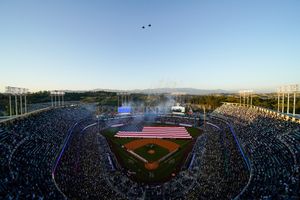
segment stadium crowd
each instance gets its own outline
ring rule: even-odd
[[[275,114],[266,113],[250,107],[237,106],[233,105],[224,105],[215,110],[214,115],[223,117],[232,124],[245,152],[248,156],[251,163],[251,174],[250,181],[244,191],[238,196],[242,199],[298,199],[300,195],[299,190],[299,172],[300,150],[300,125],[290,121],[286,121],[280,118]]]
[[[125,199],[127,194],[126,190],[128,185],[126,182],[130,181],[131,189],[135,183],[129,179],[116,169],[120,169],[115,157],[110,148],[104,136],[99,133],[99,129],[102,130],[115,124],[126,124],[131,118],[124,118],[122,119],[116,119],[101,121],[99,123],[84,130],[82,129],[88,125],[88,121],[80,122],[74,132],[67,149],[63,156],[56,173],[55,176],[56,181],[61,190],[71,199],[97,199],[101,198],[108,199]]]
[[[187,195],[189,199],[195,199],[199,198],[208,199],[231,199],[238,195],[247,183],[249,177],[249,173],[237,148],[231,132],[224,123],[220,123],[217,121],[212,121],[215,124],[207,123],[205,129],[205,133],[198,138],[192,153],[192,159],[190,162],[189,169],[194,177],[195,181],[193,188]]]
[[[248,107],[240,107],[232,105],[223,105],[214,111],[206,124],[201,127],[205,130],[199,137],[194,138],[194,146],[180,172],[174,177],[164,183],[153,185],[136,182],[130,178],[131,172],[121,166],[116,156],[112,151],[112,146],[101,133],[105,129],[116,126],[121,130],[137,131],[142,129],[143,120],[160,123],[191,126],[201,124],[195,118],[161,115],[143,117],[123,116],[106,117],[97,119],[92,117],[91,110],[84,107],[70,107],[54,109],[5,123],[0,124],[1,171],[0,176],[0,199],[141,199],[261,199],[297,199],[299,195],[300,129],[299,124],[278,119],[276,115],[272,115],[258,111]],[[59,164],[54,165],[57,159]]]
[[[72,108],[66,108],[54,109],[36,114],[31,115],[25,118],[17,119],[0,124],[0,141],[1,151],[0,192],[1,199],[58,199],[63,198],[62,194],[57,190],[51,175],[51,171],[53,163],[60,149],[67,132],[70,126],[81,118],[86,118],[90,113],[87,109],[80,107],[74,107]]]

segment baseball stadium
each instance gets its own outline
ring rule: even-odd
[[[90,1],[78,0],[0,0],[0,200],[300,200],[300,0],[192,0],[188,1],[174,0],[94,0]]]
[[[300,118],[296,115],[291,115],[252,105],[252,94],[245,98],[241,95],[236,97],[237,103],[224,102],[214,109],[203,108],[203,112],[191,111],[194,104],[175,103],[176,96],[172,97],[174,106],[162,106],[161,102],[156,105],[151,104],[147,106],[131,104],[123,97],[124,93],[116,96],[119,102],[119,108],[94,104],[67,102],[53,98],[52,106],[5,119],[0,122],[0,137],[2,152],[0,192],[4,199],[48,198],[53,199],[197,199],[257,199],[264,198],[297,199],[299,195],[299,129]],[[13,88],[7,88],[8,95]],[[160,99],[160,95],[150,97]]]

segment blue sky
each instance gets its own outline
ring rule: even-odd
[[[300,0],[294,0],[253,0],[249,1],[239,0],[199,0],[195,1],[137,0],[94,0],[86,1],[64,0],[26,1],[2,0],[0,6],[0,92],[6,85],[26,87],[32,91],[58,89],[90,89],[101,88],[124,89],[137,89],[161,87],[189,87],[205,89],[218,89],[235,90],[248,88],[257,90],[274,89],[282,84],[300,83]],[[147,26],[151,22],[152,28],[141,29],[143,25]]]

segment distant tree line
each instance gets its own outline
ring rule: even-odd
[[[218,107],[222,105],[222,102],[229,102],[238,103],[240,102],[239,95],[235,94],[220,94],[216,95],[185,95],[180,97],[180,101],[182,103],[187,105],[191,105],[193,109],[200,109],[202,105],[209,110],[213,110]],[[100,106],[110,106],[115,107],[121,104],[121,97],[118,103],[118,97],[116,92],[96,91],[98,92],[84,92],[80,93],[74,92],[67,92],[64,97],[64,101],[78,101],[84,103],[96,103]],[[140,106],[138,105],[149,106],[154,106],[165,103],[169,101],[173,98],[174,102],[178,101],[179,98],[166,94],[130,94],[127,101],[130,101],[131,105]],[[265,95],[253,95],[253,105],[271,109],[277,110],[277,96],[273,94],[269,94]],[[31,93],[27,95],[27,100],[28,104],[49,103],[51,102],[50,91],[41,91],[39,92]],[[8,96],[0,93],[0,116],[6,115],[9,111],[8,102]],[[300,99],[298,96],[296,107],[296,113],[300,113]],[[292,112],[293,99],[291,97],[290,102],[290,112]],[[285,107],[287,106],[287,102],[285,99]],[[13,103],[14,106],[14,100]],[[280,108],[281,111],[281,105]]]

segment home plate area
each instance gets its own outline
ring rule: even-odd
[[[156,169],[159,167],[159,163],[165,160],[179,150],[180,145],[179,145],[174,142],[166,140],[152,138],[154,139],[140,139],[129,142],[123,145],[123,148],[136,158],[143,162],[146,169],[151,171]]]

